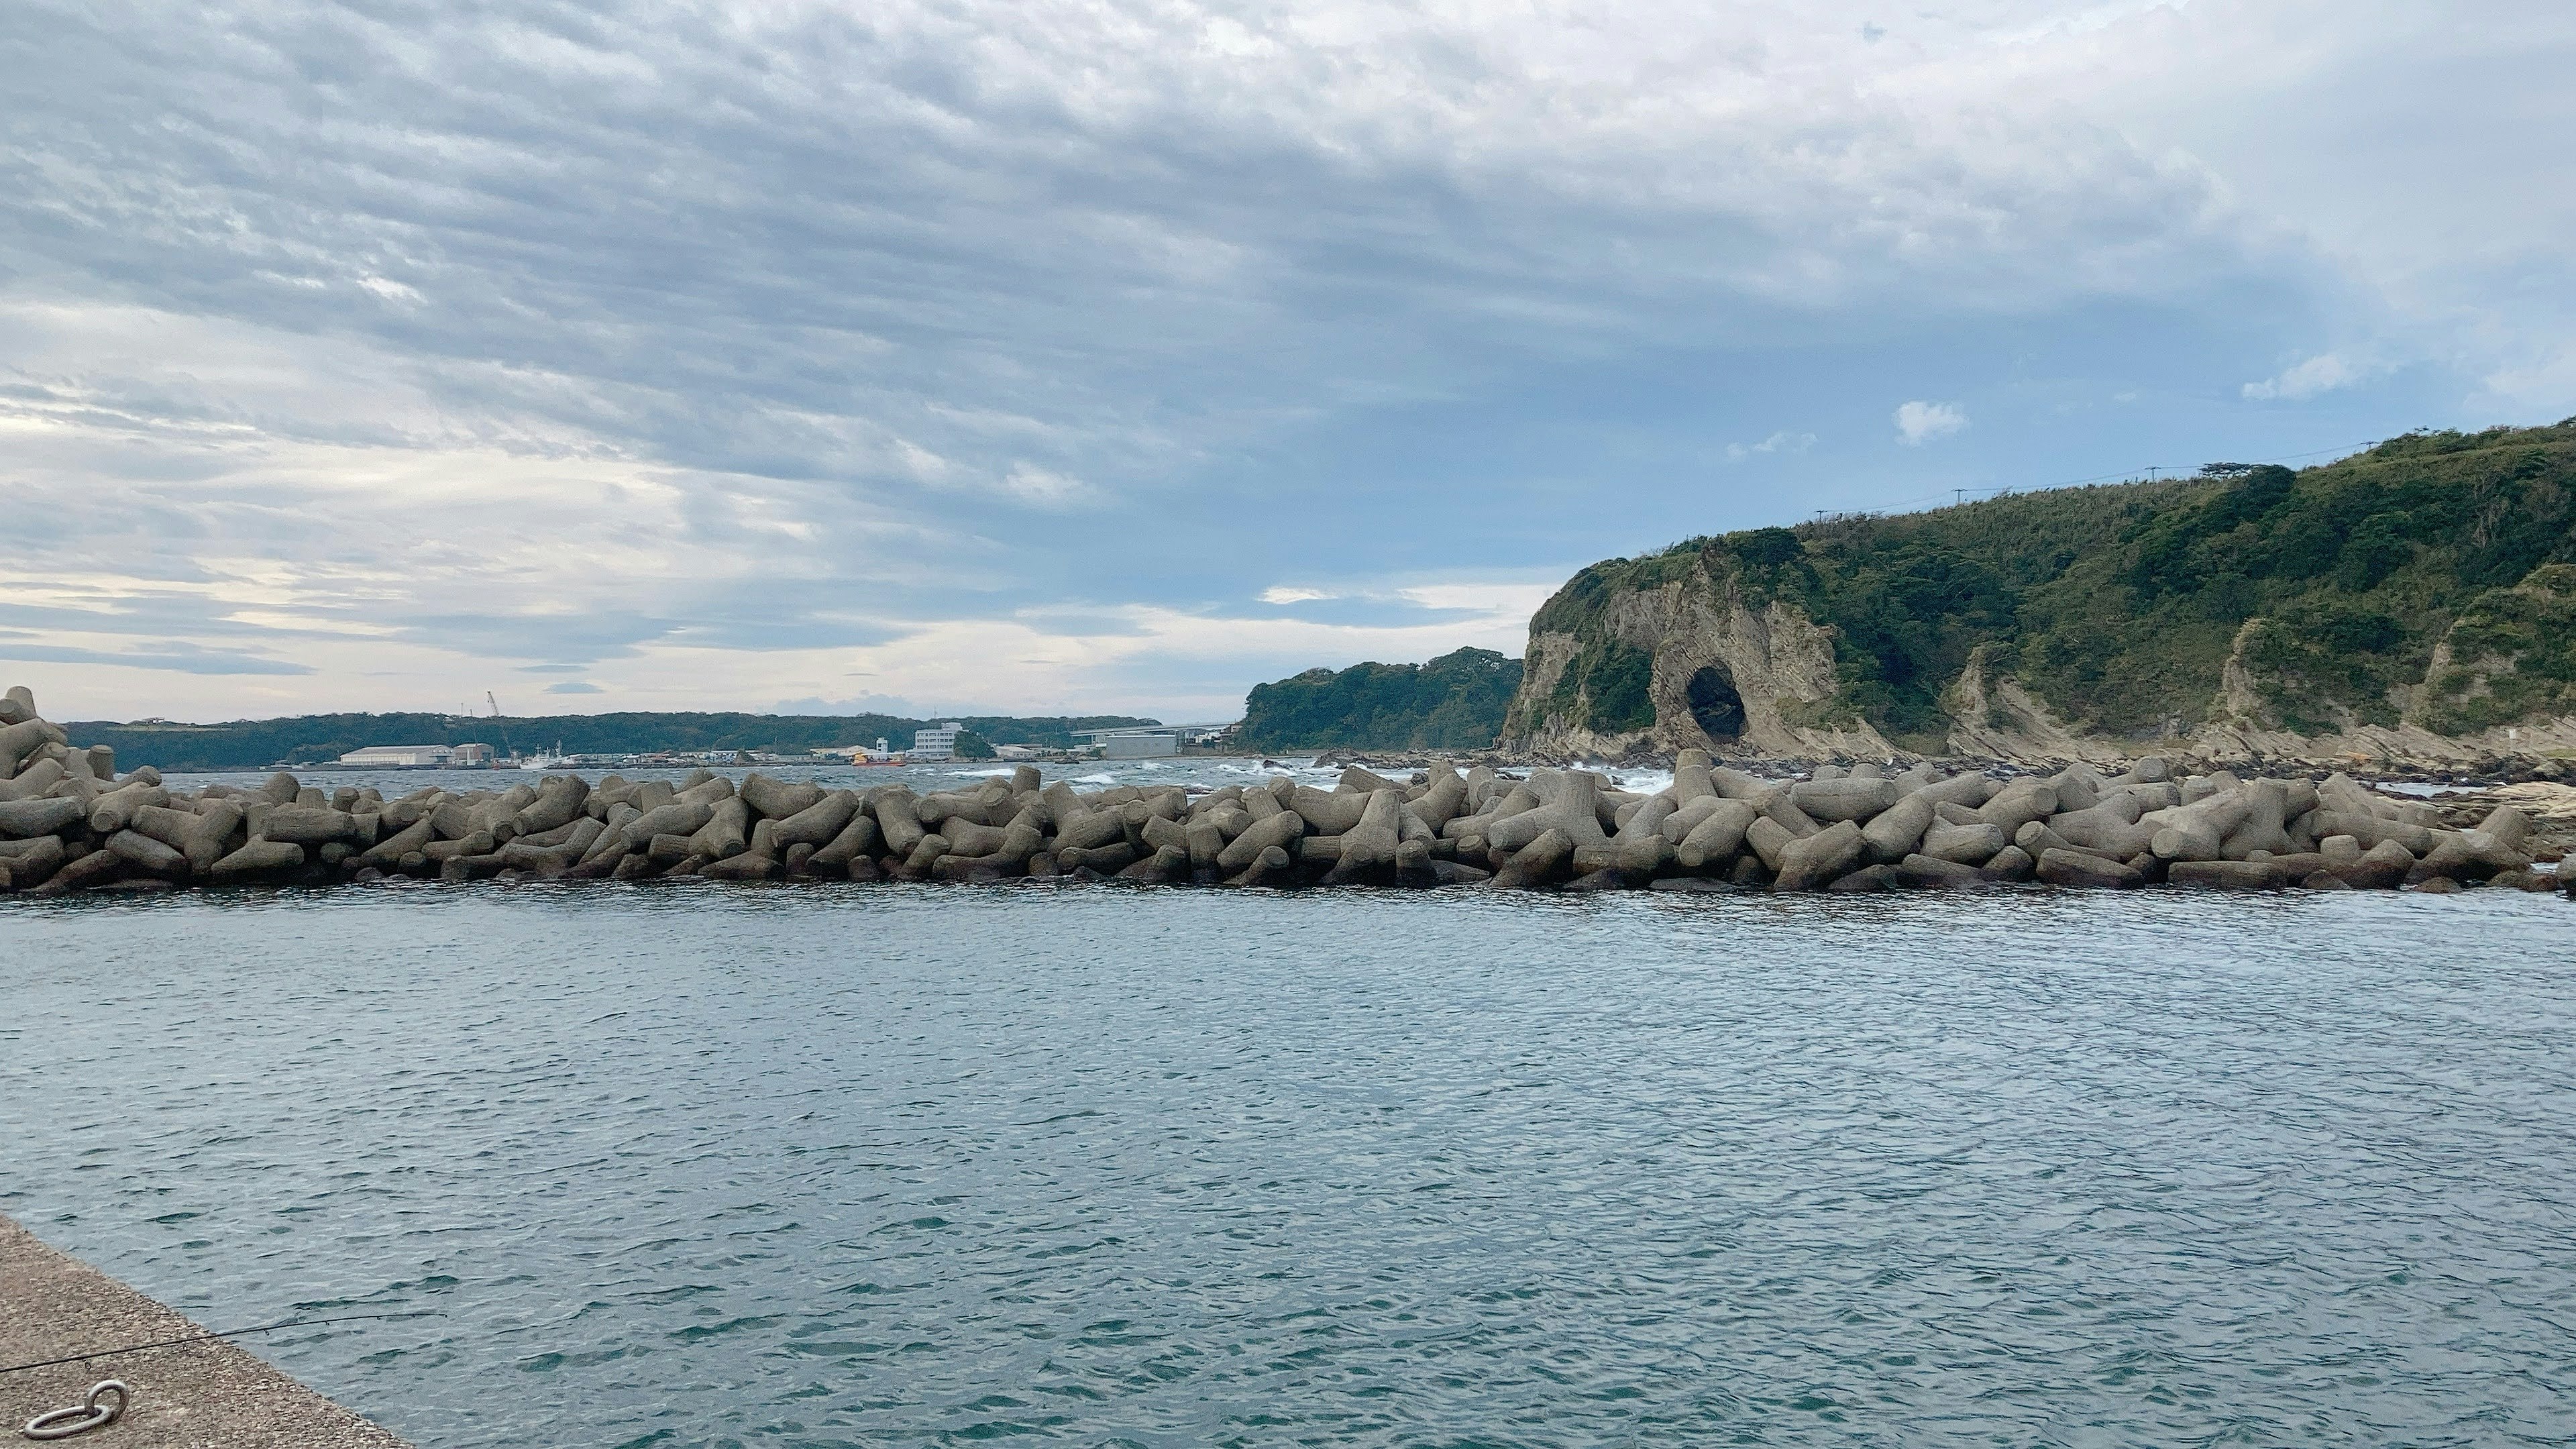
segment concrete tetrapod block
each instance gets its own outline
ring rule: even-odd
[[[1877,863],[1896,862],[1915,852],[1935,818],[1935,805],[1941,802],[1919,790],[1900,799],[1887,810],[1868,821],[1863,828],[1864,847],[1868,858]]]
[[[1693,829],[1719,810],[1723,798],[1710,793],[1694,797],[1682,802],[1664,818],[1658,829],[1665,838],[1677,847],[1685,840]]]
[[[206,873],[209,880],[218,885],[242,883],[272,879],[301,869],[307,861],[304,847],[293,843],[256,839],[216,861]]]
[[[1397,884],[1419,888],[1434,887],[1446,883],[1434,869],[1430,845],[1423,840],[1409,840],[1399,844],[1394,861],[1394,873]]]
[[[1650,835],[1661,836],[1666,822],[1677,812],[1677,803],[1668,796],[1656,795],[1636,802],[1634,808],[1622,807],[1623,818],[1613,839],[1622,843],[1637,841]]]
[[[2037,879],[2052,885],[2077,888],[2134,888],[2145,884],[2145,875],[2127,865],[2082,852],[2049,850],[2037,860],[2035,872]]]
[[[927,873],[940,857],[953,853],[946,837],[936,832],[924,834],[901,864],[908,879],[917,879]]]
[[[2090,764],[2079,761],[2066,767],[2046,780],[2056,796],[2056,805],[2049,813],[2087,809],[2099,803],[2104,790],[2104,780]]]
[[[807,864],[819,877],[837,870],[846,872],[851,865],[862,859],[872,860],[881,845],[881,835],[875,817],[859,810],[830,842],[818,848]]]
[[[1773,885],[1774,891],[1788,892],[1816,890],[1860,863],[1864,848],[1859,825],[1843,820],[1821,830],[1817,834],[1791,843],[1784,851]]]
[[[2217,860],[2174,860],[2167,866],[2167,882],[2172,885],[2227,890],[2265,890],[2278,888],[2288,883],[2289,876],[2268,861]]]
[[[2513,805],[2502,805],[2490,812],[2476,829],[2490,836],[2502,846],[2529,854],[2534,823],[2525,812]]]
[[[1369,796],[1340,791],[1328,792],[1302,786],[1296,788],[1288,806],[1304,819],[1312,833],[1340,835],[1358,825],[1368,803]]]
[[[2110,797],[2089,811],[2059,813],[2045,821],[2050,830],[2073,846],[2125,859],[2152,850],[2153,832],[2135,823],[2138,816],[2137,802],[2125,795]]]
[[[260,831],[265,839],[314,846],[335,841],[356,841],[360,828],[355,816],[326,807],[316,808],[298,805],[281,805],[270,811]]]
[[[839,790],[824,796],[805,808],[779,820],[773,837],[784,847],[802,843],[819,847],[834,840],[859,813],[860,797],[855,791]]]
[[[54,895],[88,889],[115,881],[130,873],[130,863],[123,857],[111,851],[98,849],[72,855],[48,880],[34,889],[33,894]]]
[[[1164,846],[1156,849],[1152,855],[1123,868],[1115,874],[1118,879],[1149,883],[1166,883],[1186,876],[1189,868],[1187,852],[1179,846]]]
[[[65,778],[65,771],[59,762],[48,759],[36,761],[12,778],[0,779],[0,801],[37,799],[46,795]]]
[[[1500,889],[1532,889],[1551,883],[1565,872],[1575,847],[1574,839],[1564,829],[1551,827],[1513,852],[1506,863],[1496,872],[1493,883]]]
[[[1440,886],[1472,885],[1490,881],[1493,877],[1491,872],[1465,863],[1434,858],[1429,863],[1429,869]]]
[[[1173,819],[1148,813],[1137,824],[1140,842],[1147,851],[1158,851],[1167,846],[1179,848],[1186,852],[1187,848],[1185,828]]]
[[[1219,812],[1211,812],[1210,817],[1193,821],[1184,832],[1193,872],[1220,870],[1220,856],[1229,838],[1213,817]],[[1249,819],[1236,810],[1234,815],[1249,823]]]
[[[2224,840],[2250,817],[2252,806],[2241,786],[2172,809],[2157,811],[2140,817],[2140,826],[2151,830],[2150,847],[2160,860],[2207,860],[2220,858]]]
[[[1767,871],[1775,876],[1786,860],[1787,848],[1799,839],[1768,816],[1758,816],[1750,824],[1745,834],[1745,845]]]
[[[124,859],[136,868],[154,875],[173,879],[184,878],[190,873],[186,857],[180,851],[161,841],[126,828],[112,834],[105,840],[105,848]]]
[[[691,836],[693,851],[712,860],[728,858],[747,849],[751,807],[738,796],[721,800],[711,807],[707,823]]]
[[[88,826],[94,835],[105,836],[129,827],[143,809],[167,807],[168,791],[158,786],[137,783],[120,787],[104,794],[91,804]]]
[[[2291,853],[2294,846],[2287,830],[2291,804],[2289,786],[2280,780],[2260,779],[2246,783],[2239,793],[2246,808],[2242,819],[2224,835],[2218,855],[2225,860],[2243,861],[2258,851],[2276,855]]]
[[[1881,778],[1848,777],[1840,780],[1815,779],[1790,786],[1790,798],[1800,811],[1817,822],[1866,821],[1897,804],[1900,791],[1894,782]]]
[[[1760,816],[1773,822],[1793,838],[1806,838],[1819,832],[1824,827],[1797,806],[1788,788],[1775,788],[1754,803]]]
[[[1121,837],[1105,845],[1094,847],[1069,847],[1058,850],[1055,854],[1060,866],[1067,872],[1087,868],[1102,875],[1113,875],[1136,861],[1141,853]]]
[[[826,796],[821,786],[812,782],[782,782],[756,772],[746,776],[738,792],[750,808],[766,818],[780,820],[790,819],[815,806]]]
[[[88,808],[79,799],[59,798],[0,802],[0,837],[25,838],[56,834],[85,820]]]
[[[12,725],[38,718],[38,712],[30,689],[23,684],[10,686],[5,694],[0,694],[0,725]]]
[[[1984,864],[2006,847],[2009,842],[2003,829],[1998,824],[1954,825],[1935,823],[1927,830],[1920,849],[1921,854],[1973,868]]]
[[[583,816],[589,790],[588,784],[576,775],[547,776],[540,784],[535,798],[520,809],[515,821],[516,833],[521,836],[538,834],[558,829]]]
[[[1998,883],[2016,883],[2033,879],[2036,866],[2035,857],[2019,845],[2006,847],[1977,870],[1983,880]]]
[[[710,861],[699,869],[704,878],[735,882],[773,880],[781,871],[780,862],[773,856],[745,851],[731,856]]]
[[[1260,848],[1240,873],[1228,879],[1225,884],[1234,887],[1255,887],[1270,883],[1275,879],[1284,879],[1292,873],[1294,864],[1286,850],[1274,844]]]
[[[1218,858],[1219,869],[1238,872],[1249,867],[1265,848],[1280,847],[1284,856],[1286,845],[1303,837],[1306,822],[1296,812],[1283,810],[1276,814],[1257,821],[1227,845]]]
[[[1400,842],[1399,825],[1403,801],[1401,792],[1391,787],[1374,790],[1366,798],[1360,819],[1344,834],[1341,851],[1324,883],[1332,885],[1348,883],[1356,879],[1381,877],[1392,874],[1396,849]]]
[[[1978,887],[1989,883],[1978,869],[1922,854],[1909,854],[1896,863],[1895,870],[1898,882],[1909,887],[1933,889]]]
[[[1827,891],[1839,894],[1884,893],[1900,888],[1903,884],[1896,867],[1884,864],[1862,866],[1838,876],[1823,888]]]
[[[186,855],[193,875],[207,875],[215,863],[233,848],[236,838],[242,831],[244,816],[241,807],[230,801],[218,800],[206,806],[193,825],[186,828],[182,839],[171,842]]]
[[[2366,848],[2383,843],[2395,843],[2413,856],[2429,854],[2434,845],[2433,832],[2428,828],[2370,814],[2355,814],[2322,807],[2312,817],[2311,827],[2320,839],[2339,834],[2351,835]]]
[[[18,774],[28,758],[45,745],[62,743],[62,732],[41,719],[30,719],[0,727],[0,778]]]
[[[449,841],[433,841],[421,851],[429,860],[443,864],[446,860],[468,856],[489,854],[497,851],[498,843],[490,833],[478,831],[461,840]]]
[[[1056,823],[1057,850],[1098,848],[1125,839],[1126,827],[1120,815],[1112,811],[1082,810],[1069,817],[1059,816]]]
[[[975,857],[987,856],[1000,849],[1007,837],[1007,832],[1000,828],[981,824],[960,815],[951,817],[943,823],[940,833],[949,839],[951,853],[958,856]]]
[[[1565,833],[1569,854],[1575,845],[1603,843],[1608,837],[1599,824],[1599,777],[1586,770],[1533,770],[1529,784],[1542,803],[1529,811],[1493,821],[1483,832],[1490,847],[1515,853],[1551,829]]]
[[[2008,842],[2025,823],[2048,818],[2058,813],[2059,802],[2055,788],[2046,781],[2026,777],[2008,782],[1990,799],[1975,809],[1980,820],[1999,828]]]
[[[65,864],[70,855],[61,837],[47,835],[22,841],[5,842],[23,848],[0,854],[0,864],[5,864],[11,873],[13,890],[26,890],[41,885]]]
[[[2405,883],[2414,885],[2438,876],[2464,882],[2483,881],[2503,872],[2527,868],[2533,861],[2527,853],[2500,845],[2494,837],[2482,831],[2445,832],[2437,836],[2434,848],[2410,869]]]
[[[2367,849],[2356,861],[2328,868],[2349,885],[2364,889],[2393,889],[2403,884],[2415,863],[2415,857],[2396,841],[2383,840]]]
[[[1637,882],[1615,868],[1604,868],[1586,873],[1577,873],[1561,887],[1565,892],[1576,894],[1611,891],[1623,891],[1637,888]],[[1577,852],[1578,859],[1586,852],[1580,847]]]

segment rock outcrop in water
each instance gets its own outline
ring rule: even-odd
[[[2412,888],[2442,892],[2490,882],[2547,891],[2531,819],[2506,805],[2469,830],[2451,828],[2433,806],[2381,797],[2346,777],[2242,780],[2224,772],[2176,780],[2152,757],[2111,778],[2082,763],[2041,778],[1827,767],[1785,783],[1715,766],[1705,751],[1684,750],[1670,788],[1649,795],[1621,791],[1592,771],[1538,768],[1519,780],[1481,766],[1462,774],[1445,765],[1400,783],[1353,765],[1329,791],[1287,779],[1208,790],[1122,786],[1084,794],[1027,766],[971,789],[917,794],[902,784],[854,790],[698,771],[678,783],[555,775],[495,791],[422,790],[388,801],[372,789],[321,790],[280,771],[256,789],[169,790],[148,766],[119,777],[107,747],[73,751],[22,686],[0,700],[0,891],[44,895],[419,876],[443,879],[996,880],[1053,877],[1246,886],[1292,884],[1863,891],[2037,882],[2069,887]]]

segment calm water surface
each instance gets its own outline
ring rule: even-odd
[[[438,886],[0,906],[0,1211],[207,1322],[434,1307],[445,1316],[278,1335],[260,1352],[425,1446],[927,1444],[1039,1435],[1082,1445],[2565,1444],[2576,1431],[2576,916],[2557,899],[2016,894],[1965,899],[1576,898],[1017,889]]]

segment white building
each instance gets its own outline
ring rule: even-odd
[[[341,765],[383,767],[444,767],[453,763],[456,752],[452,747],[441,745],[390,745],[363,748],[343,755],[339,761]]]
[[[1179,739],[1176,732],[1104,734],[1098,741],[1105,759],[1130,759],[1175,756],[1179,754]]]
[[[949,722],[933,727],[916,731],[908,759],[914,762],[946,761],[954,758],[956,738],[963,728],[959,722]]]

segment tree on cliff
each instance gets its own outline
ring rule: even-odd
[[[1493,744],[1521,674],[1521,662],[1489,650],[1464,648],[1421,665],[1366,662],[1338,671],[1319,667],[1285,680],[1255,686],[1247,697],[1245,719],[1238,736],[1245,748],[1257,750],[1325,749],[1475,749]]]

